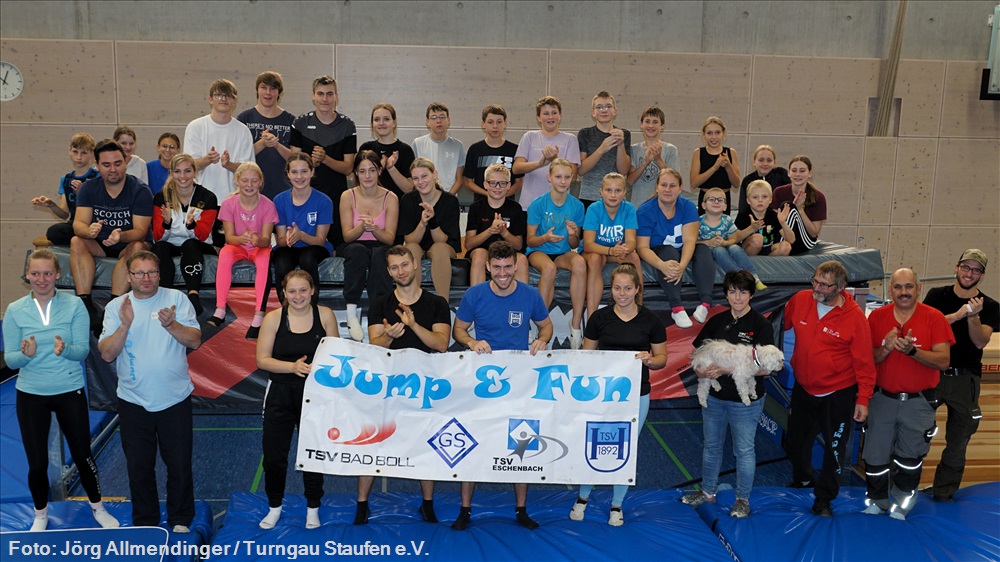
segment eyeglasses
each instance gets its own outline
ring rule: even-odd
[[[963,264],[959,266],[960,271],[964,273],[972,273],[976,275],[984,275],[985,270],[972,267]]]
[[[837,288],[838,284],[831,284],[819,281],[815,278],[811,278],[811,282],[813,286],[827,290],[833,289]]]
[[[429,120],[434,121],[441,121],[447,119],[448,119],[448,115],[432,115],[428,117]]]
[[[489,187],[494,188],[498,187],[502,187],[506,188],[510,185],[510,181],[485,181],[485,184]]]
[[[235,100],[235,96],[231,96],[227,94],[217,93],[212,95],[213,98],[219,101],[224,101],[232,99]]]
[[[157,278],[161,272],[158,270],[151,270],[149,271],[137,271],[129,272],[131,275],[139,279],[144,278]]]
[[[719,197],[709,197],[704,199],[708,202],[711,203],[725,203],[725,198]]]
[[[598,105],[594,106],[594,109],[598,111],[608,111],[613,110],[615,106],[609,104],[605,104],[603,105]]]

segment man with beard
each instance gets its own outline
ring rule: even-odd
[[[532,355],[547,348],[553,332],[552,323],[548,316],[548,310],[537,289],[527,284],[516,281],[517,251],[507,241],[495,241],[488,249],[487,266],[491,275],[491,280],[471,287],[464,296],[456,315],[453,336],[457,343],[479,354],[490,353],[494,350],[529,350]],[[469,525],[471,517],[471,500],[474,492],[475,482],[461,482],[461,512],[451,528],[462,531]],[[527,483],[514,484],[516,505],[515,512],[517,522],[528,529],[534,529],[539,526],[526,512]],[[537,327],[538,337],[529,344],[529,317]],[[471,337],[468,330],[474,325],[477,339]]]
[[[960,485],[966,462],[966,451],[970,438],[978,428],[982,414],[979,404],[983,349],[989,342],[993,333],[1000,330],[1000,304],[980,291],[977,287],[981,281],[988,263],[985,253],[977,249],[967,249],[955,266],[956,278],[954,285],[930,289],[923,303],[942,312],[951,326],[955,340],[947,369],[942,370],[936,392],[937,403],[947,405],[946,444],[935,473],[932,492],[935,500],[949,502]]]
[[[866,420],[875,380],[875,368],[870,345],[870,331],[864,312],[844,290],[847,282],[847,271],[841,263],[831,260],[818,265],[812,279],[812,290],[801,290],[788,301],[784,313],[784,330],[794,329],[795,343],[791,361],[795,377],[785,448],[793,468],[793,480],[788,487],[801,488],[814,487],[815,500],[811,510],[815,515],[833,517],[831,502],[839,493],[841,469],[854,422],[862,423]],[[822,469],[816,474],[811,462],[813,443],[817,434],[822,434],[825,450]]]
[[[126,460],[132,504],[132,524],[136,526],[157,526],[160,522],[160,509],[156,478],[156,454],[157,448],[167,470],[166,493],[167,523],[175,533],[187,533],[195,512],[192,466],[193,428],[191,394],[194,388],[188,370],[187,349],[198,349],[201,343],[201,332],[192,304],[182,291],[159,287],[159,260],[155,254],[145,250],[134,253],[126,263],[132,286],[132,292],[108,302],[102,334],[98,347],[103,361],[116,361],[118,408],[121,441]]]
[[[451,317],[448,302],[443,298],[421,288],[420,283],[421,270],[409,249],[401,244],[386,250],[387,269],[395,284],[395,290],[372,303],[369,308],[368,331],[370,344],[392,349],[416,349],[429,353],[446,351],[450,341]],[[374,476],[358,476],[358,498],[354,525],[367,524],[369,512],[368,496],[375,480]],[[420,483],[423,500],[419,512],[425,522],[437,523],[433,505],[433,481],[421,479]]]
[[[936,434],[934,407],[934,390],[938,383],[939,372],[949,366],[950,346],[955,343],[950,327],[940,311],[918,302],[921,286],[912,270],[901,267],[890,278],[891,304],[872,311],[868,320],[871,329],[873,353],[877,371],[876,390],[871,400],[863,453],[865,464],[867,490],[864,513],[877,515],[888,511],[890,517],[903,520],[915,503],[914,498],[921,474],[923,459],[929,451],[931,438]]]
[[[105,138],[93,150],[100,176],[86,181],[77,192],[77,208],[73,223],[74,236],[70,244],[70,265],[77,295],[82,299],[90,315],[92,331],[97,335],[101,329],[100,316],[91,298],[96,269],[95,257],[107,257],[118,258],[112,273],[111,298],[119,296],[128,291],[129,283],[126,262],[133,253],[149,248],[152,243],[150,228],[153,211],[152,194],[146,184],[126,173],[126,160],[124,150],[117,142]]]

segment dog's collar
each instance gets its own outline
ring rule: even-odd
[[[751,355],[754,362],[758,368],[762,368],[762,366],[758,358],[757,349],[755,345],[751,347]]]

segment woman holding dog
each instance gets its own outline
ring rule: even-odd
[[[696,372],[697,376],[717,379],[721,386],[720,390],[711,389],[703,415],[704,446],[701,489],[687,494],[681,499],[683,503],[694,506],[707,502],[714,503],[723,454],[726,427],[731,428],[737,476],[735,501],[730,512],[731,517],[740,518],[747,517],[750,512],[749,502],[756,465],[754,441],[758,420],[763,410],[765,391],[762,376],[757,376],[755,389],[758,399],[745,406],[731,377],[719,377],[725,373],[713,365],[707,369]],[[723,340],[731,343],[761,346],[774,344],[773,329],[769,321],[750,307],[750,301],[755,291],[755,280],[752,274],[745,270],[727,272],[722,286],[731,309],[709,318],[693,344],[696,349],[709,340]]]
[[[586,326],[582,348],[586,350],[635,351],[635,356],[642,364],[639,419],[637,427],[641,433],[649,407],[650,382],[649,371],[664,368],[667,360],[666,330],[663,323],[656,314],[641,305],[643,284],[641,275],[632,263],[623,263],[612,272],[611,295],[613,305],[599,309],[592,315]],[[614,485],[608,524],[619,527],[624,521],[621,508],[628,486]],[[579,496],[570,513],[570,520],[582,521],[593,485],[582,485],[579,490]]]

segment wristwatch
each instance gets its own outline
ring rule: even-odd
[[[905,355],[910,356],[915,356],[915,355],[917,352],[918,347],[917,349],[915,346],[911,348],[911,350]]]

